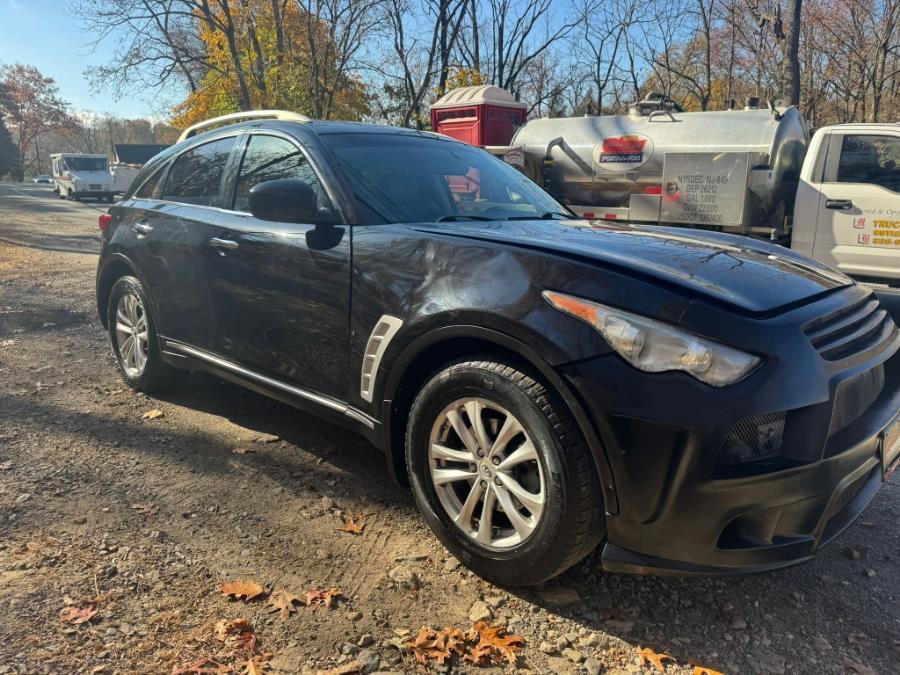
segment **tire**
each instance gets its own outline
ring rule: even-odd
[[[119,372],[125,382],[133,389],[146,393],[150,393],[166,389],[172,381],[173,369],[162,360],[155,320],[149,310],[150,305],[145,291],[140,281],[132,276],[123,276],[116,281],[111,289],[107,311],[108,332]],[[143,347],[131,352],[128,347],[128,339],[118,327],[130,325],[137,326],[138,334],[144,333],[144,339],[136,342]],[[136,298],[138,304],[134,314],[127,310],[127,305]]]
[[[406,460],[414,495],[424,518],[440,541],[458,560],[480,576],[498,585],[519,586],[538,584],[564,571],[592,551],[606,534],[599,480],[590,452],[567,408],[554,392],[532,376],[508,364],[490,361],[463,361],[445,368],[426,383],[412,404],[406,436]],[[451,475],[447,471],[461,471],[471,477],[437,485],[432,471],[438,470],[439,481]],[[513,436],[500,433],[510,417],[519,423],[522,431]],[[490,509],[490,527],[481,525],[486,518],[487,492],[491,492],[490,504],[501,504],[499,509]],[[452,419],[468,429],[469,445],[457,431]],[[477,433],[472,414],[481,421],[482,434]],[[472,442],[478,448],[474,455],[470,448]],[[478,505],[467,510],[470,500]],[[515,461],[507,468],[513,453]],[[513,509],[519,517],[508,515]]]

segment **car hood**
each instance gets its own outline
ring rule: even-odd
[[[785,248],[745,237],[681,228],[627,225],[585,220],[555,221],[462,221],[413,225],[417,230],[526,247],[590,261],[685,289],[691,293],[730,305],[745,312],[768,313],[853,283],[849,277]]]

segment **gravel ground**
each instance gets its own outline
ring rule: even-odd
[[[527,590],[497,588],[468,573],[438,545],[417,514],[410,493],[391,484],[378,452],[360,438],[295,410],[207,376],[189,374],[169,395],[155,399],[128,390],[117,377],[105,334],[95,317],[93,292],[98,206],[57,201],[47,189],[0,183],[0,673],[166,673],[204,658],[237,667],[241,646],[215,638],[217,621],[246,617],[272,672],[417,672],[424,669],[397,647],[424,626],[470,628],[476,618],[487,618],[526,640],[518,668],[538,673],[656,673],[639,662],[638,646],[671,654],[665,673],[692,673],[694,663],[725,673],[900,673],[900,604],[897,597],[900,499],[898,478],[885,485],[861,519],[811,563],[776,573],[732,579],[673,579],[604,574],[596,553],[548,585]],[[331,609],[300,607],[284,621],[260,600],[227,600],[217,588],[237,578],[251,578],[271,591],[339,588],[343,595]],[[59,618],[65,607],[97,609],[89,621],[77,625]],[[347,516],[362,513],[367,521],[361,536],[339,531]],[[448,668],[454,672],[501,672],[505,667],[477,668],[455,659]]]

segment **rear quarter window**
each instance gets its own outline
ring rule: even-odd
[[[165,167],[163,165],[153,172],[141,185],[135,192],[133,196],[139,199],[149,199],[158,198],[160,183]]]
[[[200,145],[185,152],[176,159],[169,171],[162,197],[164,199],[193,205],[221,207],[223,203],[222,181],[229,156],[235,141],[235,137],[228,137]]]

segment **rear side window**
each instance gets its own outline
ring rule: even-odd
[[[222,207],[222,180],[229,155],[234,142],[234,136],[208,143],[189,150],[178,157],[170,169],[163,194],[163,199],[195,205]]]
[[[329,201],[315,172],[301,151],[292,143],[284,139],[272,136],[258,134],[251,137],[241,165],[235,191],[234,210],[249,212],[249,193],[251,188],[262,182],[279,179],[296,179],[303,180],[315,190],[319,207],[329,206]]]
[[[846,135],[843,139],[837,174],[837,183],[860,183],[878,185],[894,192],[900,192],[900,138],[886,135]]]
[[[158,187],[163,174],[164,167],[160,167],[148,178],[134,194],[134,198],[145,199],[151,199],[158,195]]]

